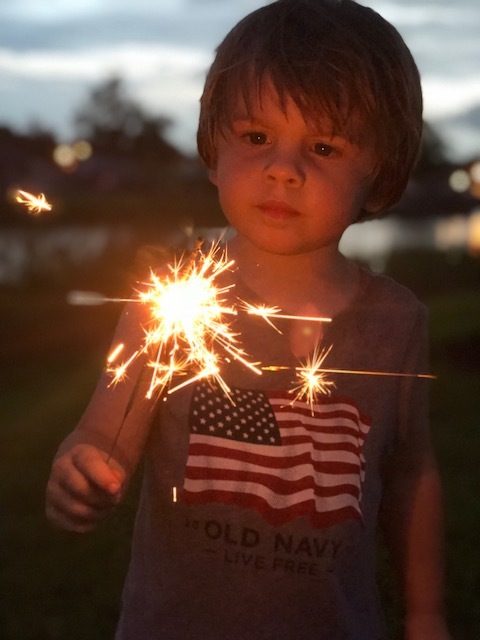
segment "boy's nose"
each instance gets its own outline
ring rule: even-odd
[[[305,175],[301,165],[300,159],[294,154],[280,153],[272,153],[265,163],[263,172],[266,180],[273,181],[277,181],[291,187],[298,187],[302,186],[305,180]]]

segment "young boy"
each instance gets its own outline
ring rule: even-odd
[[[47,492],[47,515],[58,526],[76,531],[89,531],[117,504],[140,457],[145,457],[144,480],[117,638],[121,640],[225,639],[234,640],[384,640],[386,636],[375,580],[375,540],[379,520],[399,570],[405,605],[405,637],[409,640],[445,640],[449,638],[443,614],[442,526],[440,483],[429,435],[427,400],[429,381],[415,376],[427,372],[426,311],[410,292],[387,278],[371,275],[339,254],[338,242],[349,224],[382,213],[401,196],[417,153],[423,121],[419,75],[410,53],[396,30],[371,10],[348,0],[279,0],[250,14],[225,37],[209,73],[201,103],[198,143],[225,214],[237,234],[227,248],[236,268],[225,276],[232,299],[277,306],[286,314],[331,317],[331,323],[278,319],[279,334],[261,319],[239,313],[232,324],[252,359],[277,367],[258,376],[234,361],[221,372],[231,390],[231,401],[213,381],[202,380],[170,395],[153,408],[142,392],[142,361],[138,360],[126,381],[113,387],[104,375],[78,428],[63,442],[53,466]],[[323,365],[332,369],[390,372],[391,376],[331,373],[329,394],[319,394],[313,407],[293,393],[295,368],[332,345]],[[140,305],[128,305],[114,340],[132,344],[142,339]],[[125,422],[110,459],[109,452],[125,416]]]

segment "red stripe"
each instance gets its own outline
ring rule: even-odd
[[[268,468],[281,470],[292,468],[301,464],[309,464],[316,470],[328,473],[353,473],[358,472],[360,464],[336,461],[336,462],[312,460],[310,452],[287,456],[287,455],[275,457],[259,455],[251,452],[240,449],[230,449],[208,444],[192,442],[190,447],[189,456],[203,456],[212,458],[216,457],[228,460],[235,460]]]
[[[286,456],[290,458],[295,456],[295,449],[300,449],[301,445],[306,445],[309,451],[316,451],[320,452],[331,451],[347,452],[359,456],[362,451],[362,447],[348,442],[318,443],[309,438],[302,436],[291,438],[283,445],[279,445],[271,446],[260,443],[255,444],[232,440],[227,440],[227,442],[235,442],[238,448],[222,446],[226,439],[216,436],[198,436],[198,438],[211,438],[212,443],[201,441],[196,441],[197,435],[192,435],[192,445],[199,448],[195,450],[201,451],[201,447],[225,450],[225,456],[230,452],[232,456],[236,450],[241,452],[241,458],[247,460],[249,455],[257,456],[268,459],[276,459]],[[265,456],[260,453],[249,451],[248,447],[257,447],[265,450]],[[269,450],[274,447],[275,451],[270,455]],[[247,448],[241,449],[242,445]],[[303,450],[299,455],[305,453]]]
[[[362,450],[362,447],[346,441],[334,442],[329,442],[315,441],[310,437],[302,435],[295,436],[292,436],[284,439],[284,447],[305,444],[309,444],[314,450],[323,451],[328,451],[341,450],[354,453],[358,455]]]
[[[280,421],[278,422],[282,436],[282,438],[295,437],[289,434],[294,429],[303,429],[310,438],[311,435],[330,436],[348,436],[363,440],[365,439],[365,435],[359,429],[357,425],[351,427],[343,425],[332,425],[324,426],[320,424],[309,425],[299,422],[288,422]]]
[[[333,416],[337,417],[343,415],[350,416],[354,416],[355,421],[359,421],[367,426],[371,426],[371,419],[360,412],[357,407],[354,401],[346,397],[336,397],[332,398],[318,399],[313,406],[315,416]],[[293,411],[304,414],[307,417],[312,415],[312,410],[309,403],[296,401],[292,403],[292,396],[286,392],[279,391],[279,392],[273,391],[265,394],[272,403],[275,413]],[[335,409],[332,407],[341,405],[343,409]],[[278,400],[286,402],[283,404],[277,404]],[[325,411],[326,407],[330,407],[329,411]],[[318,407],[317,411],[314,410]]]
[[[303,418],[313,420],[325,421],[325,422],[337,420],[347,420],[356,424],[365,424],[358,413],[358,412],[349,410],[348,408],[342,409],[334,409],[327,411],[315,411],[315,406],[313,414],[310,408],[306,407],[299,407],[298,405],[290,406],[279,406],[271,405],[274,406],[275,414],[281,419],[285,417],[297,415]]]
[[[315,495],[319,497],[332,497],[338,495],[349,494],[357,498],[359,497],[359,488],[352,484],[339,484],[329,487],[325,487],[316,485],[314,477],[310,475],[297,480],[287,480],[280,477],[256,472],[238,470],[189,468],[186,473],[185,477],[191,480],[220,481],[253,482],[268,488],[280,496],[290,496],[298,492],[308,489],[313,489]]]
[[[252,509],[258,512],[271,524],[277,526],[291,521],[304,515],[309,518],[313,527],[320,528],[331,526],[349,519],[361,520],[361,514],[354,507],[348,506],[326,512],[319,513],[315,511],[315,501],[310,500],[290,506],[284,509],[273,509],[262,497],[251,494],[225,491],[208,490],[200,494],[188,493],[187,503],[192,504],[203,504],[207,502],[218,503],[228,505],[234,504],[241,507]]]

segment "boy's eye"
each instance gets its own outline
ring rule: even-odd
[[[244,137],[247,138],[250,143],[254,145],[261,145],[266,144],[267,140],[267,135],[261,132],[252,131],[254,132],[250,132],[246,133]]]
[[[327,144],[320,142],[315,144],[314,145],[314,152],[318,155],[325,157],[329,157],[334,152],[334,148],[331,146]]]

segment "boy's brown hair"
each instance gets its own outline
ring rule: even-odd
[[[230,31],[218,48],[216,57],[207,76],[201,103],[198,136],[199,153],[208,167],[213,168],[216,163],[216,137],[230,127],[235,107],[241,98],[250,109],[253,95],[261,96],[261,86],[264,80],[270,79],[278,94],[281,106],[285,107],[289,95],[308,121],[330,121],[333,134],[342,135],[359,146],[367,139],[373,146],[376,162],[370,200],[375,203],[371,211],[361,211],[360,220],[380,214],[398,201],[405,188],[417,155],[422,131],[422,94],[418,70],[410,52],[397,30],[373,10],[350,0],[278,0],[249,14]]]

